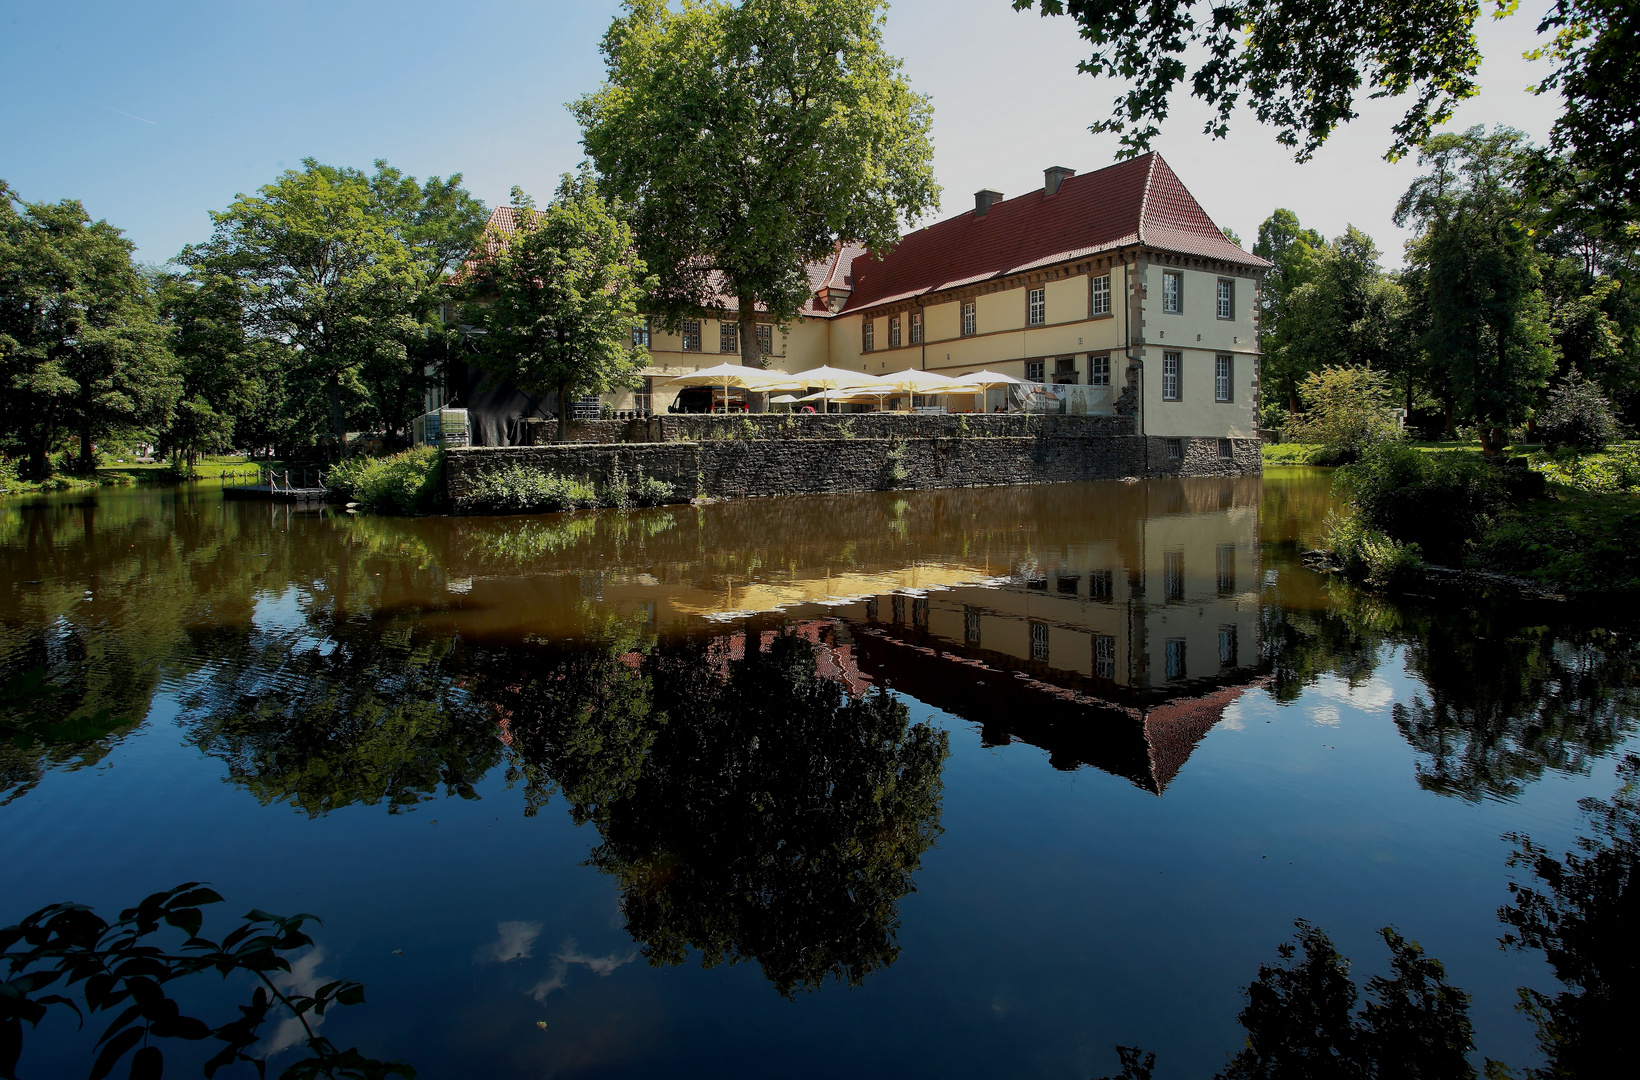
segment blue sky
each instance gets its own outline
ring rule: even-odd
[[[0,176],[27,200],[82,199],[90,212],[127,230],[145,261],[162,262],[210,233],[209,213],[308,157],[365,168],[380,157],[416,176],[461,172],[474,193],[493,206],[517,183],[543,198],[581,156],[576,127],[563,105],[600,84],[603,71],[597,43],[618,5],[612,0],[479,0],[469,3],[260,0],[132,3],[12,0],[0,14]],[[904,0],[890,7],[885,37],[914,87],[934,99],[936,176],[945,189],[940,217],[965,210],[980,186],[1017,194],[1041,185],[1041,169],[1058,163],[1087,172],[1111,162],[1116,138],[1089,135],[1086,124],[1105,115],[1116,88],[1074,72],[1083,47],[1069,21],[1013,12],[1008,0]],[[1181,102],[1157,146],[1214,218],[1250,241],[1259,223],[1278,205],[1332,237],[1351,222],[1371,233],[1394,265],[1405,236],[1390,223],[1395,200],[1418,170],[1411,160],[1391,166],[1380,159],[1400,110],[1385,102],[1363,104],[1361,118],[1339,131],[1313,162],[1300,166],[1247,116],[1220,142],[1199,134],[1206,112]],[[1482,19],[1482,94],[1461,107],[1454,126],[1507,122],[1543,140],[1558,103],[1524,92],[1543,68],[1519,57],[1534,41],[1540,1],[1502,23]]]

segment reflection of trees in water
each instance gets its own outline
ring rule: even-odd
[[[145,719],[161,676],[187,670],[195,661],[186,652],[187,630],[204,612],[227,621],[249,616],[257,576],[267,568],[269,546],[246,534],[243,518],[225,522],[188,496],[122,492],[113,496],[0,507],[0,581],[12,583],[0,593],[0,730],[0,799],[14,799],[32,788],[48,767],[93,765]],[[47,696],[7,692],[24,685],[36,671],[54,691]]]
[[[1404,650],[1404,666],[1425,688],[1392,708],[1397,729],[1419,755],[1416,778],[1424,789],[1468,799],[1511,797],[1546,770],[1583,774],[1593,759],[1609,755],[1640,726],[1640,695],[1636,691],[1640,652],[1632,641],[1605,631],[1566,626],[1526,625],[1519,612],[1447,604],[1437,608],[1390,602],[1331,580],[1311,593],[1306,582],[1266,589],[1261,616],[1265,658],[1272,668],[1272,692],[1280,701],[1293,702],[1323,674],[1334,674],[1354,687],[1372,676],[1396,646]]]
[[[1407,668],[1421,676],[1429,691],[1394,707],[1394,719],[1403,736],[1421,754],[1417,777],[1424,788],[1469,799],[1513,796],[1545,770],[1586,773],[1592,759],[1608,755],[1640,725],[1640,703],[1633,687],[1640,667],[1633,649],[1604,632],[1565,631],[1542,627],[1509,627],[1463,611],[1429,620],[1407,647]]]
[[[653,964],[680,964],[691,947],[706,965],[755,959],[781,994],[817,987],[829,977],[854,985],[895,960],[899,900],[913,889],[912,875],[939,832],[940,774],[947,751],[945,734],[909,721],[907,707],[882,693],[850,700],[838,684],[816,676],[815,645],[790,634],[779,635],[763,650],[757,632],[745,635],[746,656],[732,658],[729,639],[656,648],[647,655],[615,651],[568,653],[528,666],[526,676],[502,669],[497,698],[518,764],[538,804],[550,781],[563,791],[577,820],[594,822],[602,838],[590,861],[619,880],[628,929]]]
[[[1640,1053],[1635,1017],[1640,1014],[1640,758],[1630,753],[1618,768],[1619,787],[1611,800],[1585,799],[1580,802],[1592,834],[1578,840],[1579,851],[1566,853],[1558,860],[1524,834],[1510,834],[1517,848],[1509,864],[1530,869],[1535,885],[1511,882],[1512,903],[1498,912],[1508,929],[1502,942],[1515,948],[1541,950],[1564,989],[1554,996],[1522,988],[1522,1006],[1537,1024],[1539,1042],[1548,1066],[1528,1074],[1541,1079],[1613,1075],[1633,1066]]]
[[[450,667],[451,638],[421,634],[412,625],[362,617],[330,619],[316,615],[308,633],[214,632],[210,651],[220,659],[184,702],[182,721],[190,742],[226,763],[230,779],[265,804],[285,800],[311,817],[354,803],[386,804],[392,813],[427,799],[443,787],[447,794],[475,798],[473,787],[503,757],[493,729],[456,683]]]
[[[1618,789],[1610,800],[1581,799],[1590,834],[1577,840],[1578,850],[1556,858],[1524,833],[1505,836],[1516,845],[1507,865],[1529,870],[1534,883],[1510,882],[1512,902],[1498,910],[1505,947],[1540,951],[1564,988],[1555,995],[1520,987],[1521,1009],[1533,1020],[1546,1066],[1524,1070],[1519,1080],[1554,1080],[1619,1075],[1640,1056],[1640,1037],[1634,1023],[1640,1002],[1640,758],[1629,753],[1617,768]],[[1246,1046],[1232,1058],[1220,1080],[1308,1080],[1315,1077],[1360,1080],[1397,1077],[1472,1078],[1477,1074],[1466,1058],[1474,1050],[1469,995],[1446,982],[1443,965],[1390,927],[1379,931],[1390,949],[1390,976],[1367,979],[1365,1005],[1357,1011],[1358,992],[1348,964],[1322,930],[1300,920],[1295,941],[1278,946],[1279,963],[1261,965],[1237,1019],[1247,1032]],[[1123,1080],[1149,1080],[1157,1057],[1135,1047],[1119,1047]],[[1495,1080],[1518,1076],[1504,1064],[1487,1058],[1485,1075]]]

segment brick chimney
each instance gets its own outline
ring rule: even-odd
[[[1003,200],[1003,193],[989,189],[982,189],[975,193],[975,216],[980,217],[986,215],[990,207]]]

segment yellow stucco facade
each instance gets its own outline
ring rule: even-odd
[[[806,315],[774,330],[769,369],[793,373],[824,365],[876,374],[919,368],[955,376],[987,368],[1027,381],[1073,381],[1084,386],[1106,370],[1092,359],[1106,357],[1113,399],[1130,385],[1137,400],[1140,433],[1155,436],[1254,438],[1257,432],[1259,274],[1246,268],[1137,247],[1092,259],[1071,260],[999,282],[975,285],[898,304],[832,315]],[[684,351],[680,335],[656,331],[651,340],[652,410],[665,412],[677,398],[665,379],[739,358],[720,349],[719,321],[702,318],[699,351]],[[1108,278],[1109,311],[1094,311],[1095,279]],[[610,399],[615,409],[636,408],[640,400],[629,394]],[[922,315],[922,342],[912,343],[912,315]],[[1032,325],[1031,292],[1041,290],[1038,321]],[[900,345],[891,346],[890,319],[900,319]],[[972,333],[965,333],[964,306],[973,304]],[[872,349],[865,349],[864,323],[873,323]],[[1169,292],[1164,275],[1177,275],[1177,292]],[[1227,290],[1228,315],[1221,314],[1221,290]],[[952,398],[953,409],[971,408],[966,400]],[[1177,376],[1163,376],[1167,364],[1177,365]]]

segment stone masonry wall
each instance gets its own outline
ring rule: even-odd
[[[673,483],[680,499],[698,496],[733,497],[875,490],[983,486],[1154,476],[1256,474],[1261,468],[1258,440],[1231,440],[1232,457],[1221,458],[1218,438],[1179,440],[1180,459],[1171,459],[1168,439],[1135,437],[1130,418],[979,416],[960,427],[953,416],[802,417],[797,433],[779,417],[659,417],[669,441],[585,443],[524,447],[452,449],[446,459],[446,489],[457,512],[468,510],[473,486],[480,475],[515,464],[585,480],[602,487],[618,469],[630,477],[639,472]],[[728,433],[732,424],[738,437],[709,437]],[[666,428],[677,418],[691,423]]]

